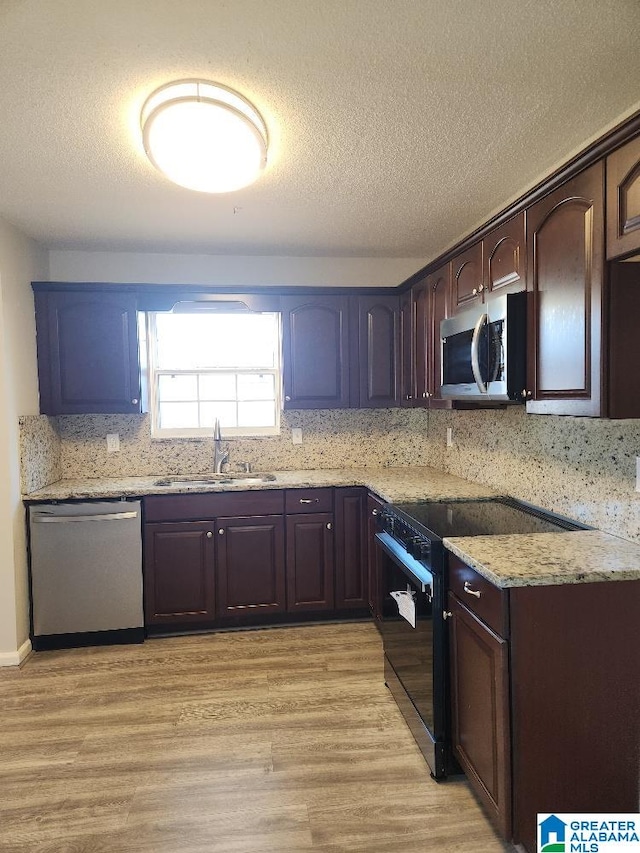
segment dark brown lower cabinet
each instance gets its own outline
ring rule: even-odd
[[[382,599],[378,550],[375,540],[375,536],[379,529],[378,518],[382,510],[383,502],[370,493],[367,499],[367,565],[369,610],[379,630],[382,616]]]
[[[537,813],[576,813],[637,812],[640,790],[640,739],[637,734],[640,710],[640,581],[573,583],[555,586],[526,586],[500,590],[450,554],[448,610],[451,671],[452,736],[455,753],[479,799],[503,836],[533,853],[537,850]]]
[[[334,610],[334,550],[333,513],[300,514],[286,517],[286,566],[287,588],[287,608],[288,612]]]
[[[179,523],[154,523],[145,525],[144,540],[145,558],[144,579],[145,619],[146,625],[166,625],[180,623],[203,623],[213,621],[215,613],[214,553],[214,528],[212,522],[183,522]]]
[[[217,613],[220,619],[237,621],[260,614],[277,614],[286,612],[284,544],[284,520],[282,516],[267,516],[263,517],[219,518],[216,522],[215,535],[217,552]]]
[[[344,488],[336,490],[335,499],[336,557],[336,587],[335,604],[337,610],[366,610],[369,605],[367,555],[366,490],[362,488]]]
[[[454,594],[449,593],[450,629],[452,740],[456,757],[496,825],[505,838],[511,838],[511,780],[509,712],[509,678],[507,641],[496,634],[461,603]]]

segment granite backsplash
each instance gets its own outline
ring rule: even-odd
[[[640,454],[640,420],[614,421],[585,418],[527,415],[520,405],[502,410],[460,411],[431,411],[398,409],[293,411],[283,414],[281,435],[277,438],[235,439],[224,443],[229,447],[231,468],[247,460],[256,471],[425,465],[480,483],[640,543],[640,493],[635,491],[635,457]],[[86,415],[51,418],[34,416],[20,419],[23,487],[25,494],[61,478],[109,477],[204,473],[212,469],[212,440],[152,440],[148,415]],[[106,453],[106,433],[120,433],[121,452]],[[298,427],[303,430],[303,445],[292,445],[290,429]],[[446,427],[453,429],[453,447],[445,448]]]

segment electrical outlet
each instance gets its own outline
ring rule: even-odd
[[[115,434],[107,434],[106,438],[107,448],[107,452],[120,452],[120,443],[119,434]]]
[[[635,490],[640,493],[640,457],[636,457],[636,481]]]
[[[446,446],[448,447],[452,447],[453,445],[453,435],[452,428],[447,426],[446,431]]]
[[[298,445],[303,443],[302,430],[301,428],[292,428],[291,432],[292,436],[292,443]]]

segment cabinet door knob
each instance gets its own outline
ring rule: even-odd
[[[328,522],[326,526],[327,530],[332,530],[332,523]]]
[[[484,290],[484,286],[485,285],[481,284],[478,289],[478,292],[482,292]]]
[[[478,289],[474,287],[472,293],[474,296],[478,294]]]
[[[291,402],[291,397],[289,395],[285,395],[285,401],[289,402],[290,400]]]
[[[372,511],[372,515],[375,516],[379,515],[379,510],[374,508]]]
[[[207,531],[206,534],[206,538],[210,539],[211,538],[213,537],[213,533],[211,531]]]
[[[224,535],[225,531],[223,528],[221,528],[218,530],[218,534],[220,535]]]
[[[451,611],[443,611],[443,620],[445,620],[445,621],[453,615]]]
[[[133,398],[131,401],[131,402],[133,405],[137,405],[139,402],[138,398]]]
[[[478,590],[473,590],[470,585],[469,581],[465,581],[463,588],[464,592],[475,597],[479,599],[481,596],[481,592]]]

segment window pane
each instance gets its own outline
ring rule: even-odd
[[[236,374],[222,374],[212,375],[200,375],[200,399],[208,401],[225,400],[236,400]]]
[[[160,403],[159,411],[160,413],[160,427],[165,429],[188,428],[193,428],[198,427],[198,408],[197,403],[181,403],[172,402],[168,403]]]
[[[200,426],[205,428],[209,427],[213,430],[215,418],[219,418],[221,427],[234,427],[238,426],[235,402],[231,403],[227,402],[204,402],[200,404]]]
[[[197,389],[197,377],[194,375],[162,375],[158,377],[159,381],[159,398],[162,402],[167,401],[196,401],[198,396]]]
[[[238,400],[275,400],[275,387],[274,376],[271,374],[238,374]]]
[[[277,363],[278,341],[278,314],[170,314],[158,313],[156,318],[157,352],[158,368],[163,369],[196,369],[234,367],[275,367]]]
[[[238,427],[264,427],[275,426],[276,422],[275,405],[273,402],[240,402],[238,405]]]

